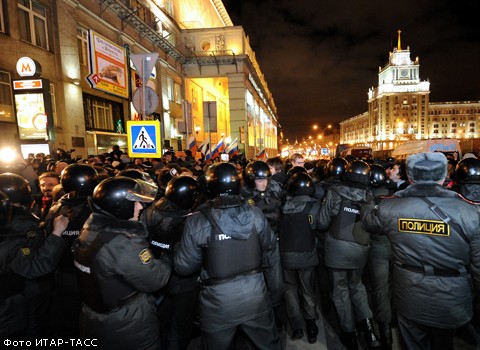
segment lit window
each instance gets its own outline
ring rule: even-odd
[[[13,104],[11,92],[11,78],[9,72],[0,71],[0,121],[9,122],[14,122]]]
[[[181,85],[177,83],[175,83],[173,79],[169,77],[167,77],[167,93],[169,101],[176,102],[174,103],[181,104],[182,102]]]
[[[48,38],[47,19],[46,9],[35,1],[29,0],[19,0],[18,3],[19,10],[20,30],[21,39],[41,48],[48,50],[49,48]]]
[[[84,108],[85,124],[87,130],[95,129],[118,132],[116,129],[119,123],[123,123],[123,118],[122,105],[116,102],[85,94],[83,100]]]
[[[85,28],[77,27],[77,43],[78,47],[79,59],[81,65],[86,66],[88,65],[88,32]]]

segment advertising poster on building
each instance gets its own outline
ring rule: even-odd
[[[117,45],[93,31],[90,31],[89,40],[90,54],[89,61],[90,75],[86,78],[93,88],[123,97],[128,99],[127,72],[126,50],[122,47]]]
[[[47,127],[47,116],[44,102],[43,93],[29,93],[27,94],[15,94],[15,105],[16,105],[19,133],[21,140],[48,140]]]

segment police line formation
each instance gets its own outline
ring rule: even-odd
[[[349,350],[366,344],[367,348],[392,349],[392,327],[398,328],[402,349],[453,349],[455,336],[479,330],[480,255],[480,160],[472,155],[457,162],[440,152],[412,154],[406,161],[334,158],[310,163],[297,153],[285,162],[279,158],[246,162],[239,161],[206,163],[190,156],[177,159],[172,151],[159,160],[134,160],[115,152],[84,161],[60,160],[48,163],[36,159],[19,168],[5,168],[0,175],[0,337],[3,345],[49,341],[48,339],[86,339],[103,349],[186,349],[195,337],[205,349],[232,349],[240,342],[259,349],[282,349],[281,331],[294,340],[306,338],[311,345],[317,342],[319,313],[335,312],[339,341]]]

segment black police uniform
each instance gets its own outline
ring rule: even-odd
[[[87,338],[96,338],[101,349],[160,349],[159,324],[155,313],[154,298],[148,293],[159,289],[166,284],[170,275],[169,263],[154,258],[149,251],[144,223],[137,221],[122,220],[99,212],[93,213],[86,223],[81,235],[75,244],[74,255],[83,302],[80,320],[80,336]]]
[[[252,189],[246,186],[242,187],[241,196],[248,200],[250,204],[253,204],[260,208],[267,219],[270,226],[276,235],[278,236],[279,227],[282,216],[281,208],[284,195],[282,186],[274,180],[270,179],[266,191],[261,192],[256,189]]]
[[[158,314],[163,327],[171,330],[168,341],[168,349],[187,349],[192,333],[193,322],[197,313],[197,304],[199,288],[198,285],[198,272],[192,274],[187,276],[181,276],[172,271],[172,274],[168,283],[161,291],[159,297],[163,298],[159,307]],[[182,209],[166,198],[168,197],[163,197],[154,204],[148,207],[141,215],[140,220],[145,223],[148,234],[149,247],[156,258],[163,257],[167,257],[173,269],[173,252],[176,245],[181,239],[184,223],[189,210]]]
[[[241,328],[259,349],[280,349],[281,345],[274,319],[272,305],[280,302],[283,292],[280,263],[276,238],[259,208],[250,206],[243,198],[237,195],[227,195],[208,201],[203,208],[199,206],[200,213],[193,215],[186,220],[183,237],[174,257],[175,270],[180,274],[188,275],[200,270],[201,279],[204,286],[200,293],[199,306],[203,345],[207,349],[227,349],[234,337],[237,329]]]
[[[384,232],[392,244],[394,262],[393,283],[394,299],[402,336],[408,349],[426,348],[430,346],[429,339],[425,336],[426,332],[435,332],[435,336],[431,340],[442,343],[436,344],[440,348],[449,348],[453,346],[452,339],[454,330],[466,324],[472,317],[472,281],[478,294],[480,290],[480,220],[478,208],[460,199],[456,193],[434,183],[413,183],[404,190],[395,193],[395,198],[384,199],[376,210],[372,210],[364,219],[363,224],[371,232]],[[439,216],[447,215],[451,220],[444,222]],[[431,200],[432,205],[423,199]]]
[[[0,338],[15,336],[23,338],[45,337],[48,325],[48,314],[44,308],[48,306],[48,294],[49,284],[44,282],[41,277],[47,275],[53,271],[60,258],[66,243],[59,237],[51,235],[46,238],[38,226],[38,221],[26,210],[15,208],[12,217],[11,223],[6,227],[0,227],[0,270],[1,274],[0,303]]]
[[[53,330],[55,335],[62,336],[78,337],[78,321],[80,312],[81,302],[73,261],[72,247],[74,240],[78,238],[84,224],[91,213],[86,197],[74,197],[67,193],[56,203],[51,208],[45,221],[45,228],[47,235],[50,235],[53,229],[53,222],[56,217],[60,215],[64,215],[68,216],[69,220],[68,226],[62,234],[62,239],[67,243],[55,273],[55,282],[53,303],[52,308]]]
[[[293,197],[288,197],[282,209],[284,216],[281,222],[279,242],[281,261],[285,285],[285,301],[287,313],[293,331],[301,334],[303,327],[304,319],[307,323],[307,329],[313,325],[318,317],[315,289],[316,268],[319,262],[317,251],[317,240],[314,221],[321,204],[315,199],[307,195],[301,195]],[[318,330],[314,332],[315,340],[311,335],[309,342],[315,342]]]
[[[341,330],[341,340],[355,343],[353,337],[358,321],[366,328],[372,325],[369,322],[372,316],[365,287],[362,282],[363,269],[367,261],[369,249],[369,234],[363,230],[358,222],[349,222],[336,218],[344,212],[360,215],[360,208],[345,206],[343,201],[348,200],[353,204],[367,203],[374,200],[366,185],[348,182],[344,182],[330,187],[323,201],[318,218],[318,229],[323,230],[328,230],[325,241],[325,264],[329,269],[331,276],[332,290],[332,298],[339,317],[339,322]]]

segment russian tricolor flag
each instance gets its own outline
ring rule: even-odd
[[[226,153],[228,153],[230,158],[237,154],[238,152],[238,141],[236,138],[228,147],[226,151]]]
[[[212,153],[214,153],[210,156],[213,158],[217,157],[222,153],[225,148],[225,146],[224,141],[223,136],[217,144],[215,148]]]
[[[265,148],[263,148],[256,154],[256,158],[259,159],[267,158],[268,157],[266,152]]]
[[[193,156],[195,156],[196,152],[197,152],[197,148],[195,136],[192,135],[188,140],[188,143],[187,148],[191,151]]]
[[[209,140],[205,140],[199,147],[200,147],[200,152],[205,156],[210,153],[210,144]]]

